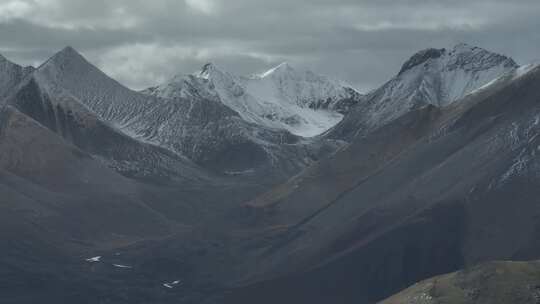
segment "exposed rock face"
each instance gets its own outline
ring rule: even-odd
[[[435,49],[431,48],[429,49],[423,50],[419,52],[412,56],[409,60],[405,62],[400,71],[397,75],[400,75],[416,66],[417,66],[431,59],[435,59],[439,58],[444,54],[446,50],[444,49]]]
[[[28,75],[33,72],[34,68],[32,67],[23,67],[11,62],[1,55],[0,56],[0,107],[3,103],[3,99]]]

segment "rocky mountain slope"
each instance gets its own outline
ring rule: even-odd
[[[51,92],[38,77],[32,76],[23,82],[17,91],[6,99],[6,103],[63,137],[66,141],[89,153],[122,174],[143,179],[166,180],[170,178],[186,181],[210,180],[210,174],[206,173],[184,157],[156,146],[140,142],[124,134],[112,126],[101,120],[79,100],[68,92],[59,90]]]
[[[481,262],[497,259],[530,259],[540,255],[537,232],[539,208],[537,203],[539,178],[538,149],[540,82],[540,66],[529,66],[508,72],[490,85],[449,106],[441,108],[431,105],[418,108],[365,136],[356,138],[349,147],[326,159],[246,206],[252,225],[259,225],[275,241],[252,253],[251,259],[246,259],[244,274],[248,273],[250,265],[257,263],[257,271],[242,277],[239,283],[260,282],[239,290],[237,296],[231,298],[230,303],[248,303],[256,295],[264,304],[292,300],[299,303],[370,303],[381,299],[419,280]]]

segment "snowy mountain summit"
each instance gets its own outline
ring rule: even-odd
[[[494,53],[481,48],[461,43],[449,49],[437,49],[431,48],[419,51],[406,61],[397,75],[378,89],[365,96],[357,108],[340,123],[333,132],[337,134],[347,133],[357,129],[362,132],[382,126],[412,110],[429,104],[439,107],[445,107],[457,101],[501,76],[516,70],[518,66],[514,60],[506,56]]]
[[[490,52],[484,49],[461,43],[450,49],[426,49],[415,54],[407,61],[403,65],[398,75],[374,93],[373,98],[377,99],[377,108],[372,118],[387,121],[399,116],[410,109],[421,105],[430,104],[440,107],[449,105],[504,74],[519,67],[514,60],[505,56]]]
[[[291,104],[296,104],[305,108],[318,109],[327,109],[345,114],[348,110],[348,106],[343,103],[345,99],[358,97],[358,93],[349,86],[338,81],[315,73],[311,71],[293,68],[289,63],[285,62],[261,74],[252,76],[247,79],[247,87],[249,92],[259,97],[271,100],[276,99],[284,100]]]
[[[296,135],[310,137],[320,134],[337,124],[361,95],[353,89],[329,78],[307,71],[294,68],[287,63],[281,64],[263,73],[246,77],[233,75],[220,69],[213,64],[208,63],[200,71],[190,75],[178,75],[165,84],[145,91],[145,93],[164,98],[180,98],[201,97],[214,100],[221,103],[239,114],[242,119],[251,123],[274,129],[284,129]]]
[[[519,66],[511,58],[491,52],[484,49],[461,43],[450,49],[428,49],[418,52],[405,62],[397,77],[391,81],[394,85],[387,88],[388,97],[395,97],[396,90],[400,96],[410,100],[421,99],[430,104],[438,106],[445,106],[457,100],[501,75]]]

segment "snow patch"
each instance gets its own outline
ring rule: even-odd
[[[169,283],[163,283],[162,285],[167,288],[171,289],[176,288],[174,287],[182,283],[181,282],[180,280],[179,280],[174,281]]]
[[[95,257],[89,258],[84,261],[86,261],[92,263],[100,262],[102,257],[101,256],[97,256]]]

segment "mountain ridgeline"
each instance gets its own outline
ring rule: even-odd
[[[491,262],[495,260],[540,260],[540,138],[540,67],[536,65],[519,66],[511,58],[463,43],[450,48],[423,50],[413,55],[389,82],[365,95],[343,82],[283,63],[263,73],[240,77],[209,63],[193,74],[179,74],[168,81],[139,92],[127,88],[99,70],[71,47],[63,49],[37,68],[20,66],[0,56],[0,243],[0,285],[5,303],[89,303],[312,303],[490,303],[494,302],[531,303],[538,300],[538,262]]]

